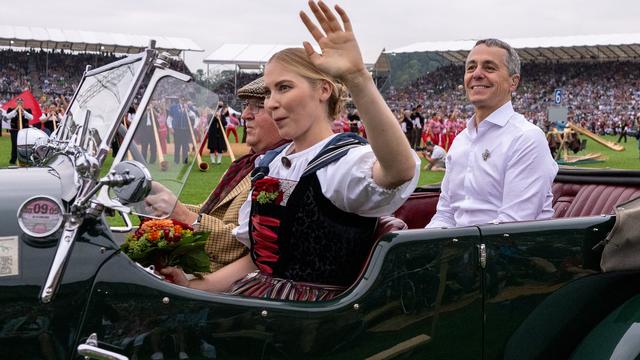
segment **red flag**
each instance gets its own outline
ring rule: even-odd
[[[14,108],[17,106],[16,99],[20,97],[23,101],[23,108],[31,110],[31,114],[33,115],[33,119],[29,121],[29,124],[32,125],[40,123],[40,118],[42,114],[41,108],[38,102],[33,95],[29,90],[25,90],[20,94],[2,105],[2,109],[6,111],[10,108]]]

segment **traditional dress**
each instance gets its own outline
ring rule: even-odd
[[[259,270],[234,283],[231,292],[237,294],[285,300],[314,301],[331,299],[341,293],[356,280],[373,245],[373,233],[379,216],[390,214],[401,205],[412,192],[417,182],[417,177],[394,189],[384,189],[375,184],[371,176],[371,169],[375,161],[375,156],[365,140],[351,133],[343,133],[331,137],[301,152],[287,156],[288,146],[265,155],[254,172],[254,185],[250,199],[241,210],[242,221],[235,235],[250,246],[252,258]],[[415,156],[416,174],[419,170],[419,159]]]

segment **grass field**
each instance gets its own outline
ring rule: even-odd
[[[230,157],[224,156],[222,165],[210,164],[208,171],[204,172],[199,171],[195,165],[179,198],[186,203],[199,203],[205,200],[210,191],[215,187],[223,173],[228,167],[230,163]],[[581,165],[585,167],[606,168],[635,169],[640,169],[640,162],[638,150],[638,141],[634,138],[629,138],[625,146],[625,151],[621,152],[616,152],[605,147],[589,139],[585,150],[575,155],[585,155],[589,153],[598,152],[606,156],[609,159],[603,162]],[[9,166],[10,150],[10,139],[8,133],[4,132],[0,138],[0,169]],[[419,185],[424,185],[438,183],[442,180],[444,173],[434,173],[422,171],[420,176]],[[605,139],[612,141],[618,140],[613,136],[605,136]],[[204,156],[203,160],[208,162],[208,156]],[[107,163],[111,163],[111,158],[109,158]],[[426,160],[422,159],[424,166]]]

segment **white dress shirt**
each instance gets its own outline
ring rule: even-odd
[[[16,108],[10,112],[5,114],[5,115],[8,119],[12,119],[17,116],[18,116],[18,109]],[[33,115],[25,110],[23,108],[22,114],[24,118],[28,120],[32,120],[33,119]]]
[[[446,157],[446,172],[441,187],[441,193],[437,207],[437,212],[426,227],[459,227],[492,222],[507,222],[551,218],[553,214],[551,189],[558,167],[551,155],[544,133],[520,114],[516,113],[509,101],[495,111],[476,127],[474,116],[467,121],[467,128],[456,137]]]
[[[372,177],[372,169],[376,159],[370,145],[364,145],[352,149],[342,158],[316,171],[322,192],[336,207],[344,211],[368,217],[377,217],[391,214],[404,203],[414,190],[419,179],[420,167],[420,160],[414,152],[415,171],[413,179],[393,189],[383,188],[376,184]],[[328,141],[337,135],[333,135],[305,150],[286,156],[291,162],[291,167],[287,168],[283,165],[281,159],[289,150],[293,144],[288,145],[269,165],[269,176],[277,178],[297,181],[304,171],[309,161],[314,158]],[[251,193],[248,198],[242,206],[239,212],[239,226],[234,229],[233,233],[244,245],[249,246],[248,224],[250,215],[251,203]],[[261,160],[257,159],[256,164]]]

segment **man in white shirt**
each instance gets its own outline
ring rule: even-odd
[[[6,118],[10,120],[11,149],[11,155],[9,163],[12,165],[16,165],[17,155],[17,135],[20,129],[29,127],[29,121],[33,119],[33,116],[30,109],[24,107],[24,102],[22,98],[16,98],[16,108],[10,108],[5,115]]]
[[[428,141],[425,147],[425,151],[423,151],[423,155],[428,163],[424,166],[423,170],[428,171],[445,171],[446,166],[445,165],[446,152],[445,149]]]
[[[465,68],[464,85],[467,96],[475,108],[475,114],[467,123],[467,128],[456,137],[446,157],[447,170],[441,186],[441,192],[436,213],[427,227],[458,227],[493,222],[506,222],[549,218],[553,216],[551,186],[559,167],[552,158],[543,132],[512,109],[511,95],[517,88],[520,78],[520,60],[514,49],[500,40],[487,39],[478,41],[467,57]]]

